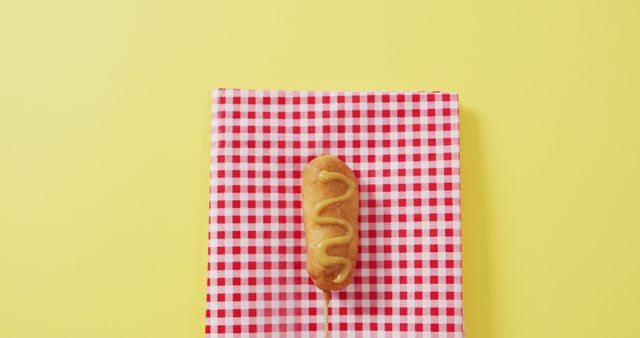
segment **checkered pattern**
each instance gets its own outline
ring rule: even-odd
[[[210,197],[209,262],[206,325],[207,337],[323,337],[323,293],[316,288],[306,272],[306,253],[301,205],[301,173],[306,163],[322,153],[335,154],[351,166],[358,180],[360,192],[360,253],[353,283],[340,292],[332,292],[330,315],[332,337],[463,337],[462,309],[459,164],[458,105],[457,94],[430,92],[332,92],[264,91],[219,89],[213,91],[213,102]]]

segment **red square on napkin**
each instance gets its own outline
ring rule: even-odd
[[[270,91],[218,89],[213,92],[209,235],[209,261],[206,327],[207,336],[260,337],[323,337],[323,293],[314,286],[306,271],[306,253],[301,205],[301,172],[308,162],[323,153],[338,156],[354,170],[360,188],[359,259],[352,284],[338,292],[332,292],[330,315],[332,337],[463,337],[461,266],[458,105],[457,94],[433,92],[356,92]]]

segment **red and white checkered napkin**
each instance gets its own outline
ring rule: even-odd
[[[206,329],[208,336],[277,337],[323,337],[323,294],[314,286],[306,271],[306,253],[301,205],[301,172],[308,162],[322,153],[336,155],[352,167],[360,186],[360,253],[353,283],[340,292],[332,292],[330,315],[332,337],[463,337],[461,274],[458,105],[456,94],[428,92],[331,92],[265,91],[220,89],[213,92],[210,204],[209,259]]]

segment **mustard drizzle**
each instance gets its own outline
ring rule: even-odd
[[[336,203],[344,202],[349,200],[354,196],[356,189],[356,185],[354,181],[339,173],[324,171],[320,172],[318,177],[321,182],[326,183],[337,180],[347,185],[347,189],[344,194],[323,200],[316,205],[312,212],[312,221],[319,225],[329,225],[334,224],[342,227],[345,231],[344,235],[334,237],[323,240],[317,245],[318,253],[316,256],[320,264],[326,268],[337,265],[343,265],[341,271],[332,281],[337,284],[345,281],[351,269],[352,263],[348,258],[340,256],[330,256],[325,252],[329,247],[347,244],[351,242],[354,237],[355,230],[351,224],[344,219],[335,217],[325,216],[320,216],[324,208]]]

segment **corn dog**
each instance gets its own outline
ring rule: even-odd
[[[323,154],[310,162],[304,170],[302,178],[302,202],[307,252],[307,269],[315,285],[320,289],[326,291],[332,291],[342,289],[351,283],[358,253],[358,220],[359,202],[358,189],[355,176],[351,169],[337,157]]]

